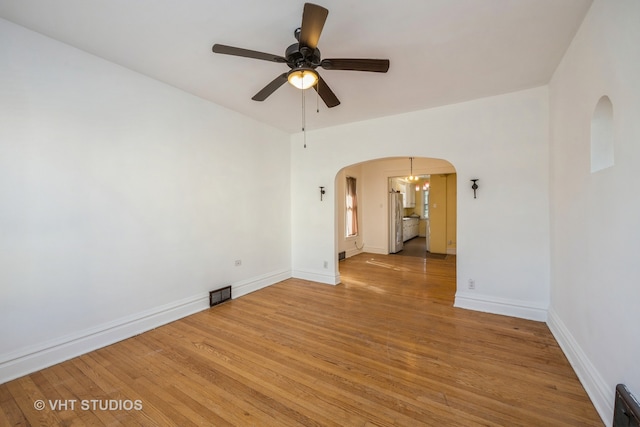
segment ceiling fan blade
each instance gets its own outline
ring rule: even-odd
[[[283,73],[277,77],[256,94],[252,98],[252,100],[259,101],[263,101],[274,92],[287,81],[287,73]]]
[[[314,88],[325,103],[329,109],[338,106],[340,102],[334,93],[322,78],[322,77],[318,76],[318,81]]]
[[[320,64],[321,67],[327,70],[345,70],[362,71],[386,73],[388,71],[390,63],[388,59],[323,59]]]
[[[324,25],[329,11],[325,8],[311,3],[305,3],[303,13],[299,42],[301,46],[305,46],[311,49],[316,49]]]
[[[224,45],[218,44],[214,44],[212,48],[213,53],[217,53],[231,55],[249,58],[264,60],[274,62],[283,63],[287,62],[285,58],[281,56],[240,48]]]

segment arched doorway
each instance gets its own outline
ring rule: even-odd
[[[339,258],[348,258],[364,252],[368,253],[386,255],[390,253],[390,225],[391,219],[389,195],[390,191],[401,191],[400,187],[392,188],[392,183],[395,178],[399,186],[403,179],[412,173],[423,178],[404,188],[417,193],[407,198],[413,201],[403,205],[402,217],[418,218],[418,238],[430,238],[428,247],[431,253],[456,254],[456,215],[457,197],[456,168],[449,162],[442,159],[415,157],[410,161],[411,156],[375,159],[347,166],[337,173],[335,179],[335,245]],[[355,181],[357,232],[353,234],[353,227],[349,227],[348,221],[353,217],[353,208],[348,200],[349,183]],[[425,183],[429,183],[429,199],[425,194]],[[340,267],[338,262],[338,275]]]

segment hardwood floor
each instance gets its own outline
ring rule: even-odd
[[[343,284],[332,286],[291,279],[154,330],[7,383],[0,386],[0,425],[141,425],[290,426],[602,426],[600,418],[545,324],[453,308],[455,256],[443,260],[362,254],[339,263]],[[45,409],[35,410],[41,399]]]
[[[427,254],[426,249],[426,237],[416,237],[404,242],[403,246],[403,250],[393,255],[396,256],[412,256],[416,257],[425,258]]]

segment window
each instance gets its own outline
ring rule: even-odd
[[[423,217],[427,219],[429,218],[429,187],[425,185],[426,190],[423,190]]]
[[[346,232],[346,237],[355,236],[358,234],[358,224],[357,205],[356,182],[356,178],[352,177],[347,177],[346,180]]]
[[[430,218],[429,217],[429,201],[430,181],[430,175],[424,176],[425,180],[423,184],[422,183],[423,199],[423,217],[426,219]]]

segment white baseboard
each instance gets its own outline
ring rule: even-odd
[[[203,310],[209,307],[208,294],[188,298],[148,310],[72,334],[55,339],[39,345],[28,347],[12,353],[0,355],[0,384],[67,360],[139,334]]]
[[[363,251],[364,252],[375,254],[379,254],[384,255],[389,254],[389,250],[388,247],[364,246]]]
[[[291,277],[291,270],[282,270],[255,277],[248,280],[235,283],[232,286],[232,292],[233,298],[240,297],[263,288],[287,279]]]
[[[566,356],[605,425],[609,425],[613,419],[615,386],[609,387],[577,342],[573,337],[568,329],[554,310],[551,307],[548,312],[548,319],[547,324],[553,335]]]
[[[312,281],[332,285],[336,285],[340,283],[340,274],[331,274],[322,272],[302,270],[293,270],[292,277],[304,280]]]
[[[353,248],[345,251],[345,257],[348,258],[359,254],[362,253],[362,249]]]
[[[469,292],[463,292],[457,291],[455,298],[454,307],[515,317],[544,322],[547,320],[547,308],[545,307],[532,305],[531,303],[523,301],[476,295]]]
[[[208,293],[204,295],[197,295],[147,310],[90,328],[37,345],[0,355],[0,384],[20,377],[131,337],[209,308],[209,297]],[[250,279],[246,281],[232,284],[232,295],[234,299],[291,277],[290,270],[283,270]]]

